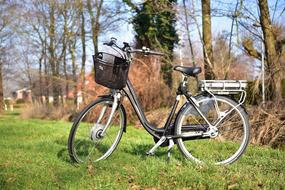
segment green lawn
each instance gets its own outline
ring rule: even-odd
[[[184,159],[180,154],[176,147],[169,164],[166,160],[166,148],[160,148],[154,157],[146,157],[145,152],[153,146],[153,139],[143,130],[134,128],[128,125],[127,131],[124,135],[118,148],[107,160],[91,165],[84,165],[76,166],[70,163],[66,147],[67,139],[71,124],[60,121],[22,120],[17,117],[17,114],[10,113],[0,116],[0,189],[285,189],[285,152],[262,147],[256,147],[250,146],[242,158],[234,164],[226,167],[214,166],[200,166]]]

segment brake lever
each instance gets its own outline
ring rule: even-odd
[[[143,45],[142,50],[144,55],[147,56],[149,53],[150,49],[144,46]]]
[[[102,45],[113,46],[115,44],[116,44],[117,39],[115,37],[111,37],[111,41],[109,42],[102,43],[104,44]]]
[[[117,39],[118,38],[113,37],[111,37],[111,41],[115,41],[116,43]]]
[[[124,52],[125,50],[125,49],[130,47],[129,43],[125,42],[123,42],[123,46],[124,45],[122,49]]]

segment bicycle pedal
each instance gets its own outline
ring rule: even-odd
[[[152,152],[146,152],[146,155],[149,156],[154,156],[154,153]]]
[[[167,154],[167,162],[170,162],[171,153],[173,149],[174,145],[174,142],[172,138],[171,140],[170,138],[169,143]]]
[[[170,162],[170,156],[171,152],[169,150],[167,153],[167,162]]]

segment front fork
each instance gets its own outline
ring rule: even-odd
[[[101,134],[102,137],[106,136],[105,135],[106,130],[108,129],[112,120],[116,110],[117,110],[121,97],[121,93],[119,92],[114,92],[113,95],[114,100],[113,101],[111,112],[106,124],[103,128],[103,130]],[[101,113],[99,119],[101,120],[106,111],[106,107],[102,107],[104,108],[101,111]],[[97,122],[99,121],[96,122],[98,123],[101,121]]]

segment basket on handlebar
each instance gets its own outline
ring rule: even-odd
[[[106,87],[113,89],[121,89],[125,87],[127,81],[129,68],[129,64],[126,59],[110,54],[104,52],[100,52],[95,55],[93,55],[94,66],[95,70],[95,82]]]

